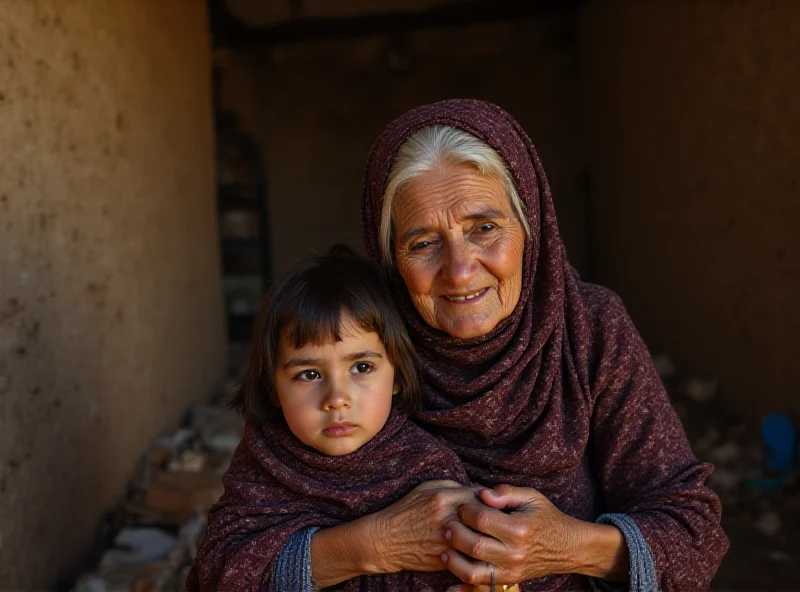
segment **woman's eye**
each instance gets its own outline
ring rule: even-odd
[[[417,243],[415,243],[411,246],[411,250],[414,251],[422,250],[426,248],[431,245],[431,241],[421,241]]]
[[[481,232],[484,233],[490,232],[496,229],[497,227],[495,224],[491,223],[486,223],[482,224],[478,227]]]
[[[358,374],[362,374],[370,372],[374,368],[373,364],[366,362],[359,362],[354,365],[352,369],[353,373]]]
[[[321,376],[319,372],[315,370],[306,370],[296,375],[296,378],[302,381],[311,381],[319,379]]]

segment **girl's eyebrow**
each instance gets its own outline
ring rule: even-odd
[[[369,350],[360,351],[348,354],[342,357],[343,360],[349,361],[353,361],[357,359],[368,358],[381,358],[383,357],[380,353]]]
[[[313,366],[322,364],[323,360],[316,358],[292,358],[282,367],[285,369],[302,366]],[[364,350],[347,354],[340,359],[347,361],[353,361],[358,359],[371,358],[384,358],[380,353],[369,350]]]
[[[294,367],[303,366],[312,366],[321,364],[321,359],[310,358],[291,358],[282,368],[287,369]]]

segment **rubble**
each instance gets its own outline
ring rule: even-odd
[[[771,537],[775,536],[782,528],[782,522],[779,515],[776,512],[770,511],[765,513],[756,521],[754,525],[758,531],[762,533],[764,536]]]
[[[711,400],[715,397],[717,390],[717,380],[707,380],[696,378],[692,378],[684,385],[684,394],[694,401],[703,403]]]
[[[186,414],[183,426],[154,438],[144,453],[125,499],[111,512],[101,526],[95,568],[79,577],[74,588],[75,592],[177,592],[181,590],[189,569],[197,554],[197,545],[205,527],[207,512],[223,493],[221,479],[243,434],[244,421],[221,404],[196,404]],[[220,402],[231,392],[232,384],[229,379],[223,386],[223,396],[217,397]]]
[[[729,441],[711,450],[709,458],[712,462],[719,463],[729,463],[738,460],[740,456],[740,447],[734,441]]]
[[[718,396],[720,388],[716,380],[683,375],[681,370],[653,359],[670,396],[671,401],[683,424],[695,455],[701,460],[712,463],[715,467],[706,484],[718,494],[722,504],[722,524],[731,541],[731,550],[724,560],[712,586],[716,590],[751,589],[795,589],[800,576],[800,474],[798,470],[796,424],[782,414],[769,414],[759,423],[760,418],[743,418],[731,413],[725,405],[725,396]]]
[[[655,368],[662,380],[668,380],[674,377],[678,371],[676,366],[670,357],[664,354],[653,356],[652,360]]]
[[[767,556],[767,559],[771,562],[781,564],[791,565],[794,563],[794,559],[788,554],[782,551],[770,551]]]

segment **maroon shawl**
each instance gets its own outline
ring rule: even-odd
[[[209,521],[186,585],[188,590],[274,590],[273,569],[280,550],[292,534],[311,526],[327,527],[350,521],[382,509],[401,498],[421,482],[449,478],[467,486],[469,482],[457,457],[435,438],[401,415],[393,413],[380,433],[355,452],[337,457],[325,455],[299,442],[284,423],[247,424],[245,435],[223,480],[226,492],[209,513]],[[432,573],[403,572],[379,576],[366,576],[348,581],[335,589],[366,591],[429,589],[440,591],[459,581],[447,572]]]
[[[392,122],[376,141],[368,158],[361,197],[362,229],[367,252],[376,265],[381,263],[379,233],[382,198],[393,160],[403,142],[422,127],[439,124],[461,128],[492,146],[505,161],[525,206],[533,237],[524,249],[522,294],[514,312],[486,336],[459,340],[428,326],[416,312],[396,271],[384,272],[384,279],[403,313],[423,365],[425,410],[418,418],[422,426],[443,438],[462,460],[472,481],[491,486],[502,483],[537,488],[565,513],[591,522],[602,512],[626,513],[635,521],[651,548],[662,590],[697,590],[707,588],[728,544],[720,525],[720,503],[704,482],[712,468],[694,457],[644,345],[618,297],[604,288],[581,282],[569,264],[559,233],[548,181],[533,145],[520,125],[499,107],[475,100],[453,100],[416,108]],[[568,590],[588,587],[587,579],[568,575],[543,578],[524,584],[524,590]]]

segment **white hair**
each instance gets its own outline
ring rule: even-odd
[[[393,205],[396,197],[408,183],[423,173],[433,170],[440,163],[445,161],[457,164],[468,164],[474,166],[479,173],[496,178],[502,182],[515,214],[525,229],[527,237],[531,236],[530,226],[521,200],[516,187],[504,161],[494,149],[476,137],[458,128],[441,125],[434,125],[422,128],[407,138],[400,148],[392,166],[383,198],[380,227],[380,239],[383,262],[387,264],[393,262],[392,243],[393,219]]]

